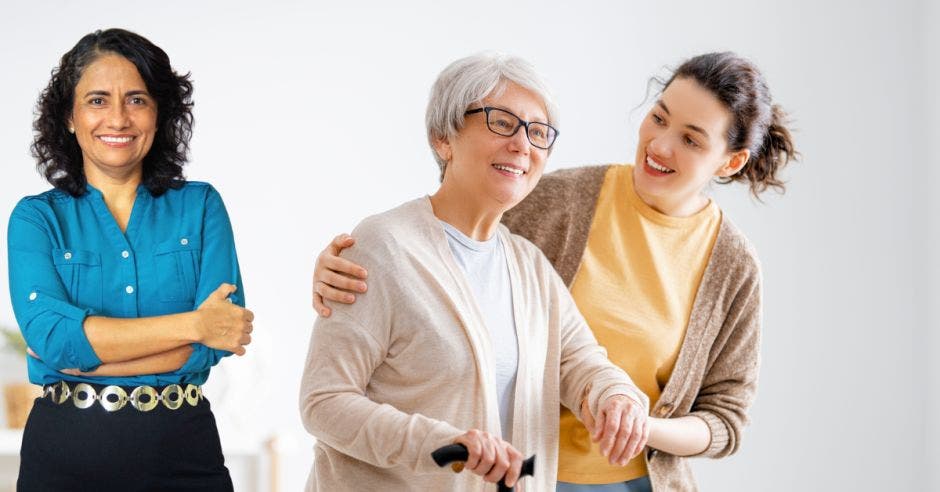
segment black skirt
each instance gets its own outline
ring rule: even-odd
[[[208,400],[202,399],[195,408],[184,403],[178,410],[167,409],[161,404],[149,412],[138,411],[129,404],[116,412],[108,412],[96,402],[90,409],[76,408],[70,399],[59,405],[47,397],[36,399],[24,431],[17,488],[19,492],[51,491],[233,491],[233,485],[222,454],[217,427]]]

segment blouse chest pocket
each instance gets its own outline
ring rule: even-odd
[[[100,255],[94,252],[74,249],[57,249],[52,249],[53,261],[57,272],[68,294],[70,303],[82,308],[90,308],[96,311],[101,311],[103,295],[103,281]]]
[[[159,243],[154,247],[154,260],[160,300],[166,302],[194,302],[199,276],[199,265],[201,254],[201,242],[197,237],[183,236]]]

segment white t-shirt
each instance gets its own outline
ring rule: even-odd
[[[501,426],[503,440],[511,441],[511,436],[515,383],[518,366],[518,344],[514,319],[511,286],[507,261],[504,246],[497,235],[486,241],[477,241],[467,236],[446,222],[441,221],[444,227],[450,248],[456,261],[464,273],[473,293],[490,335],[495,357],[495,374]]]

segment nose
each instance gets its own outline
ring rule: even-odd
[[[510,137],[509,148],[512,151],[521,153],[524,155],[528,155],[531,149],[531,144],[528,139],[526,128],[524,126],[520,126],[515,134]]]
[[[124,104],[113,104],[108,115],[108,127],[112,129],[118,130],[126,128],[129,126],[129,117],[127,109]]]
[[[668,141],[667,135],[664,133],[653,138],[648,145],[649,151],[659,157],[668,158],[671,154],[671,147]]]

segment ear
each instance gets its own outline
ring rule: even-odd
[[[448,138],[444,137],[435,137],[434,140],[433,147],[439,158],[446,163],[451,161],[453,150]]]
[[[719,177],[729,177],[734,175],[742,169],[749,159],[750,155],[750,151],[748,149],[744,149],[732,153],[725,164],[716,171],[715,175]]]

